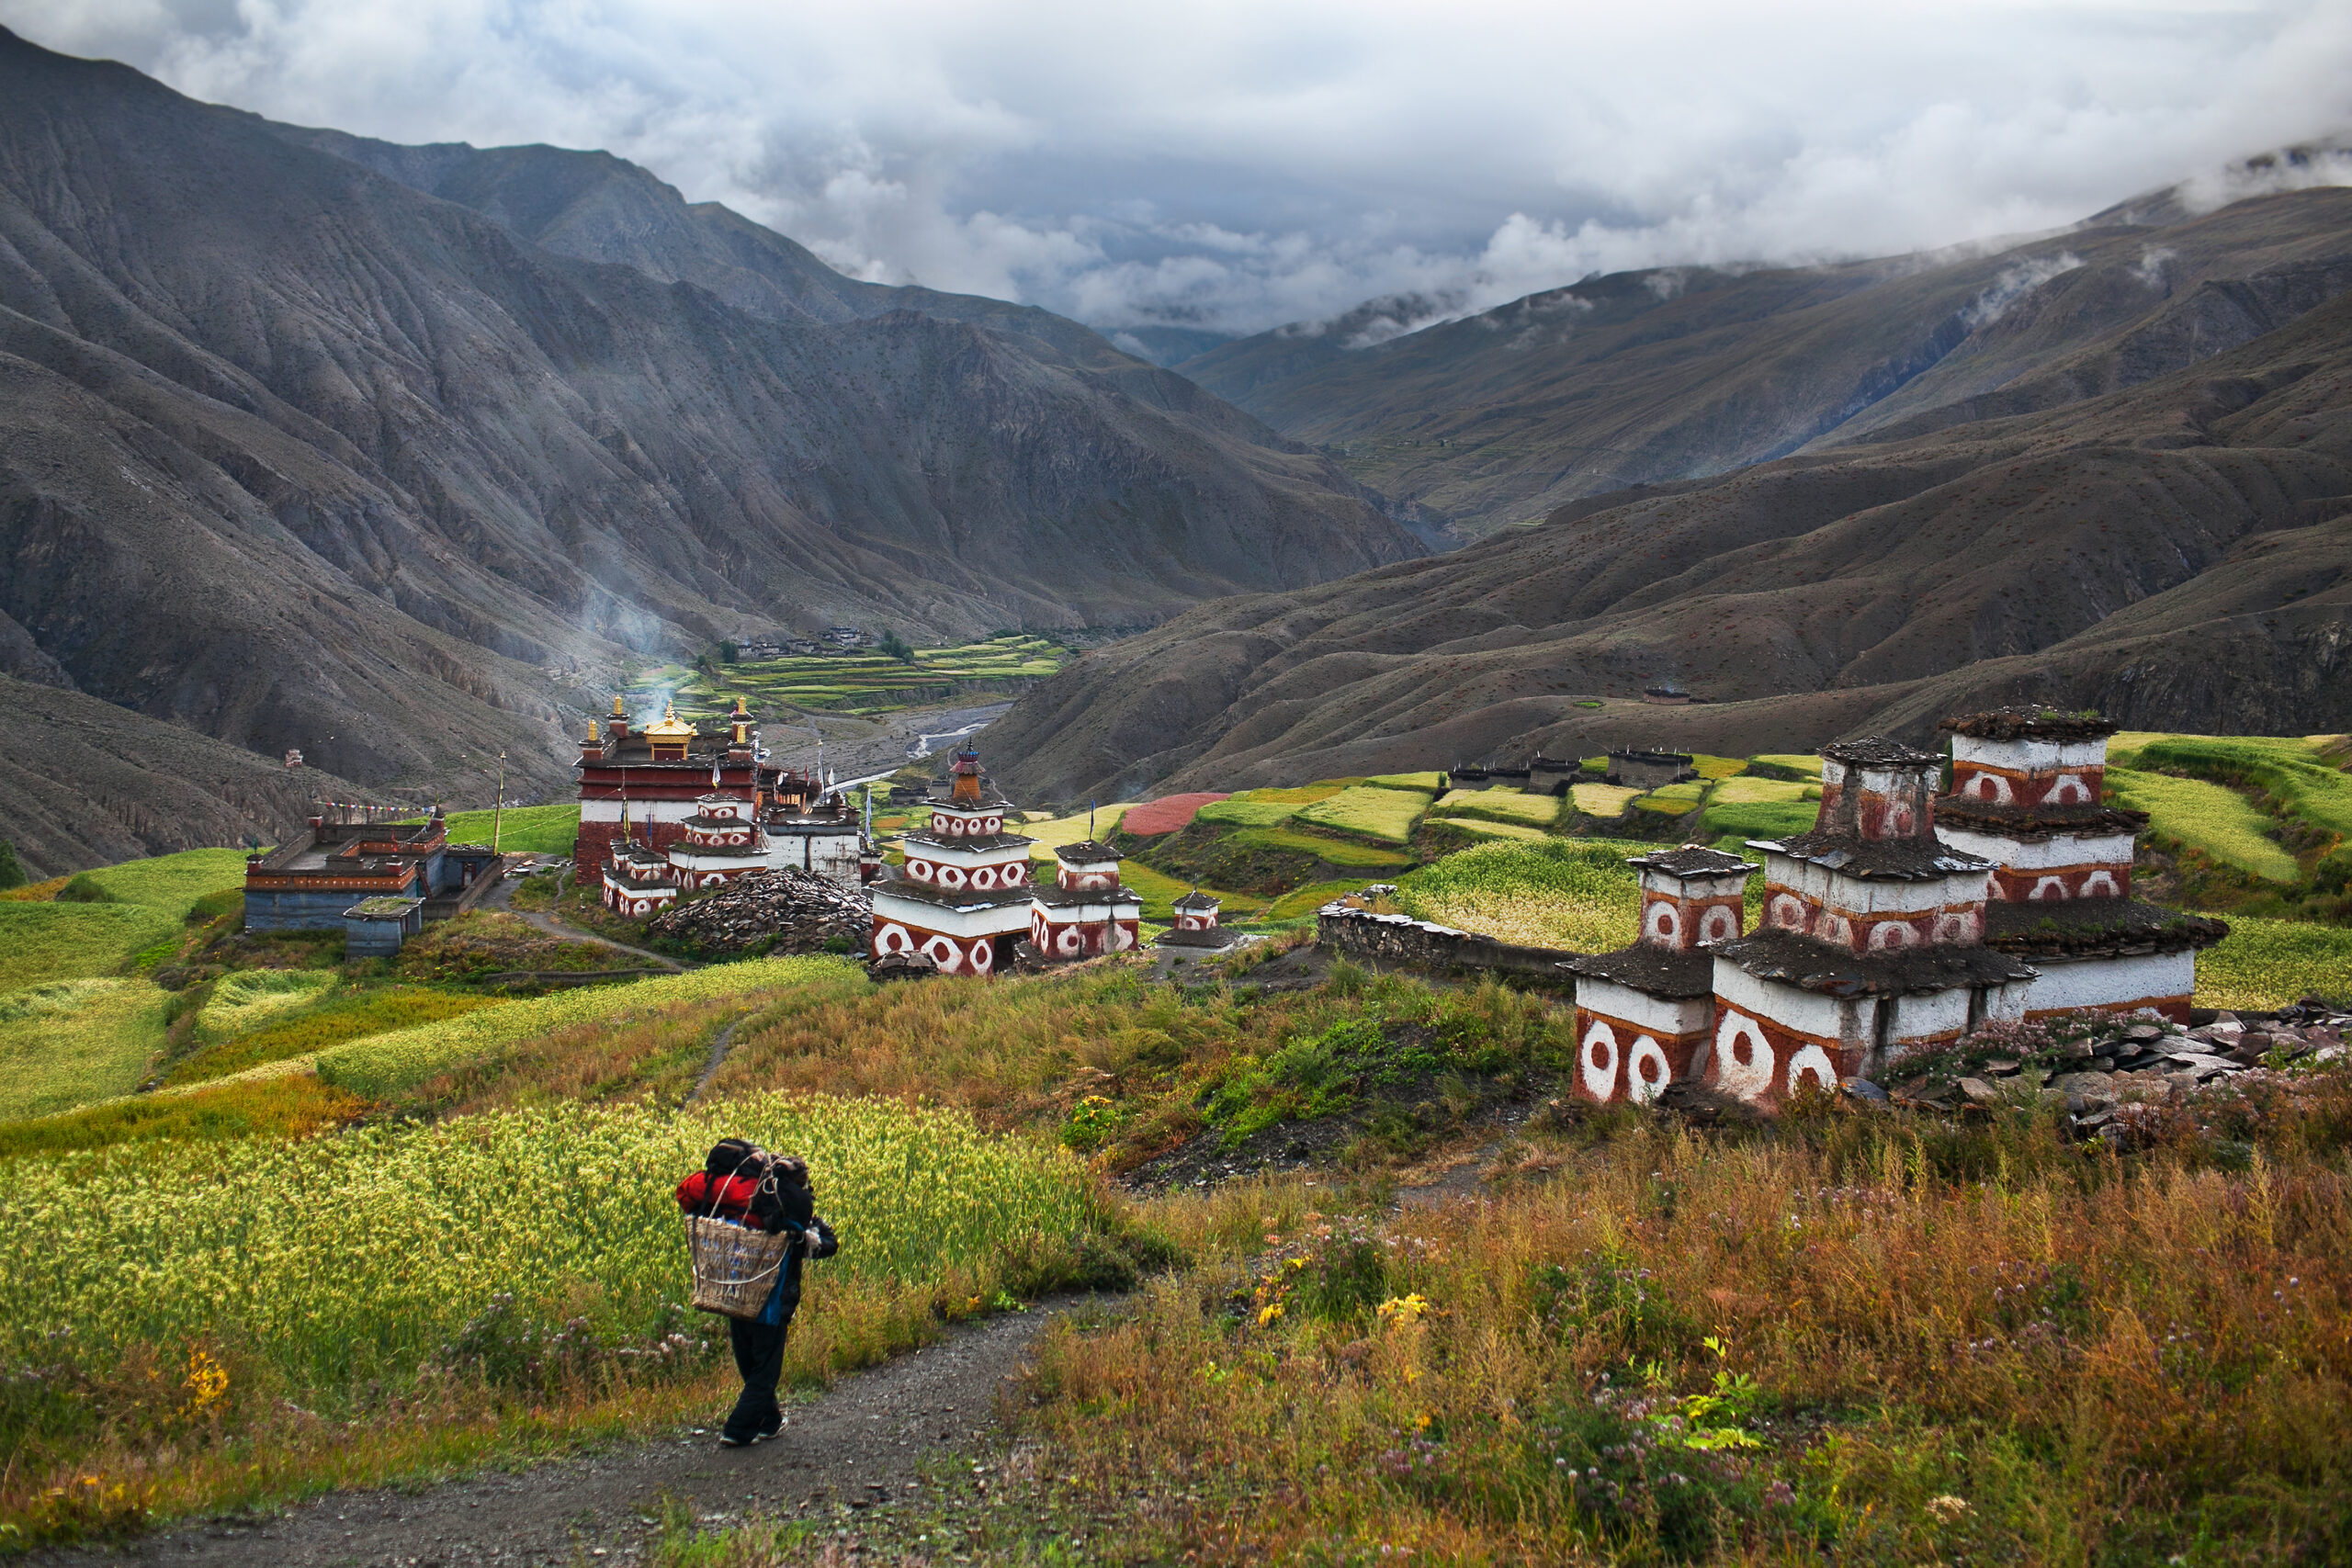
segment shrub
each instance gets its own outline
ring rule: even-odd
[[[0,891],[25,886],[29,879],[20,863],[12,841],[0,839]]]
[[[109,903],[118,901],[104,886],[85,873],[73,876],[56,896],[56,901],[63,903]]]

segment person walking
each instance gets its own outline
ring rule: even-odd
[[[829,1224],[815,1213],[813,1193],[805,1162],[795,1156],[777,1156],[741,1139],[726,1139],[710,1149],[704,1170],[689,1176],[677,1189],[676,1199],[685,1213],[711,1215],[774,1234],[789,1233],[794,1236],[763,1310],[754,1319],[729,1318],[730,1344],[743,1389],[718,1439],[722,1447],[743,1447],[775,1436],[785,1421],[776,1395],[789,1326],[800,1298],[803,1262],[835,1256],[839,1241]]]

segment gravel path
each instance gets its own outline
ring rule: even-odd
[[[732,1451],[716,1447],[717,1408],[709,1430],[511,1472],[489,1473],[411,1492],[379,1490],[334,1494],[273,1517],[218,1518],[143,1538],[116,1551],[91,1548],[38,1554],[28,1561],[41,1568],[95,1568],[100,1564],[284,1565],[288,1568],[401,1564],[416,1568],[641,1562],[649,1553],[662,1497],[674,1498],[706,1524],[905,1498],[921,1488],[916,1464],[926,1452],[968,1445],[994,1424],[997,1391],[1012,1376],[1048,1320],[1089,1298],[1067,1298],[966,1325],[933,1346],[842,1381],[814,1404],[791,1406],[785,1432],[771,1441]]]

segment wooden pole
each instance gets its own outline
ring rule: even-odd
[[[499,853],[501,829],[503,826],[503,778],[506,756],[503,750],[499,755],[499,768],[496,802],[494,806],[493,825],[493,856]]]

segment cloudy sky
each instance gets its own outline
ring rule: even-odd
[[[649,166],[695,199],[719,199],[809,244],[845,272],[1037,302],[1105,328],[1172,323],[1235,333],[1330,315],[1369,297],[1409,291],[1483,306],[1601,270],[1660,263],[1827,258],[1937,247],[2062,226],[2120,197],[2292,141],[2352,129],[2352,6],[2337,1],[1756,4],[1604,5],[1298,0],[1146,5],[865,0],[818,6],[795,0],[0,0],[0,22],[48,47],[125,60],[192,95],[287,119],[405,141],[540,142],[607,149]]]

